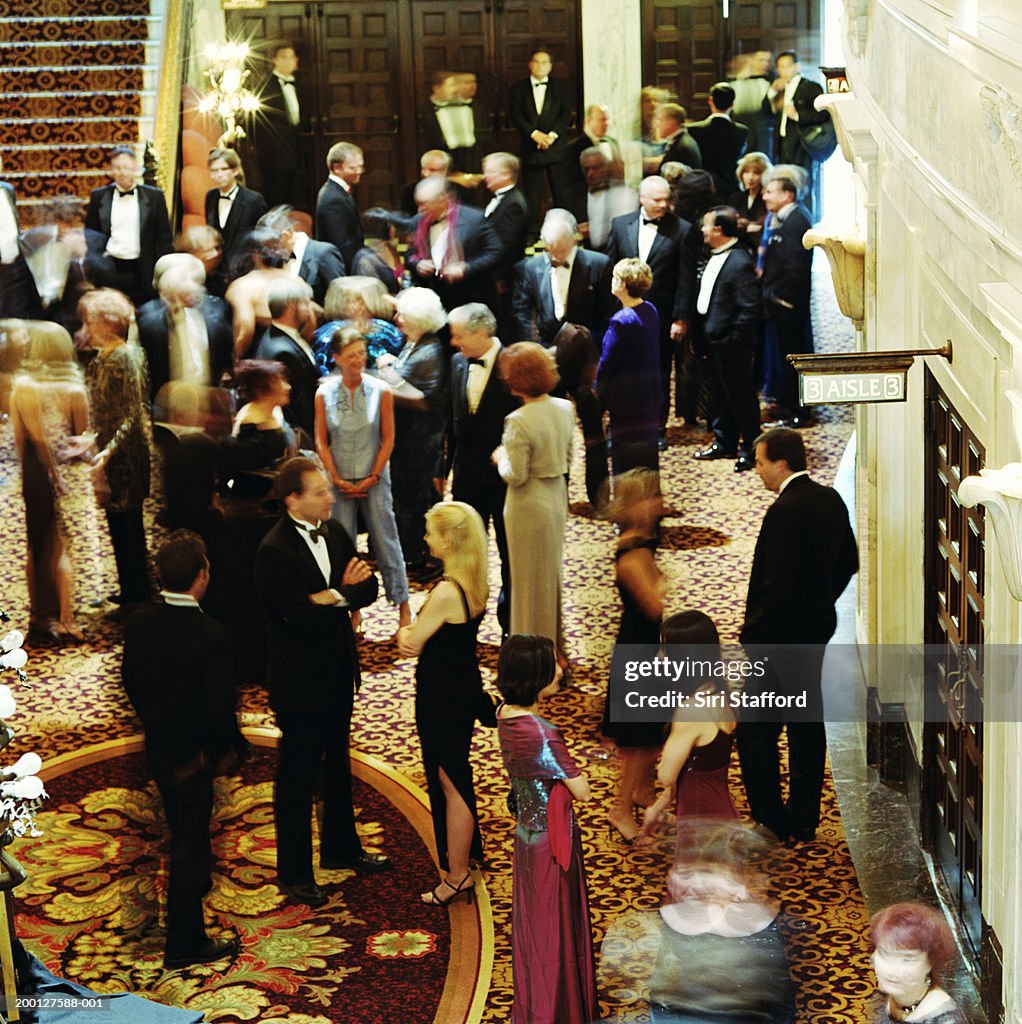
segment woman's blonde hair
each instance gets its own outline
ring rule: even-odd
[[[487,536],[480,514],[467,503],[453,501],[437,503],[426,514],[427,528],[443,543],[439,553],[443,559],[445,575],[458,583],[463,590],[472,616],[481,614],[488,600],[487,564],[488,552]]]
[[[613,276],[617,277],[624,285],[629,296],[633,298],[639,298],[651,288],[653,277],[651,268],[644,262],[636,258],[625,258],[618,261],[613,268]]]
[[[616,477],[614,481],[614,498],[608,511],[611,520],[621,525],[630,524],[632,510],[639,504],[657,497],[660,493],[660,485],[659,474],[648,468],[635,468]]]
[[[368,317],[392,322],[395,314],[394,304],[386,287],[379,279],[367,276],[347,276],[336,279],[329,285],[324,303],[324,312],[328,320],[357,319],[351,308],[356,300],[360,301],[367,311]]]
[[[38,381],[61,381],[80,382],[84,377],[77,362],[73,342],[67,330],[59,324],[48,321],[30,321],[25,324],[29,340],[26,358],[22,368],[25,374]]]

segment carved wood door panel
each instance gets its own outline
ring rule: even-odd
[[[982,508],[964,508],[957,499],[958,486],[964,477],[977,474],[985,461],[983,448],[932,377],[927,372],[926,547],[925,575],[927,591],[925,643],[943,648],[944,655],[926,695],[927,718],[923,738],[923,833],[956,903],[974,953],[979,954],[982,925],[980,909],[982,850],[984,573],[984,514]]]

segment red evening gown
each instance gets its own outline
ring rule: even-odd
[[[714,739],[708,744],[694,747],[679,774],[676,790],[676,815],[679,822],[685,817],[738,819],[739,815],[729,792],[727,776],[735,734],[718,729]]]
[[[505,767],[511,779],[518,823],[515,835],[512,934],[514,1004],[511,1024],[586,1024],[599,1018],[588,898],[579,829],[571,811],[570,793],[557,781],[581,775],[556,727],[539,716],[529,714],[498,720],[499,738]]]

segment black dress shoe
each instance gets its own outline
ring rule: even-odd
[[[738,453],[734,450],[729,450],[715,442],[706,448],[696,452],[693,457],[698,460],[711,460],[735,458]]]
[[[816,829],[801,829],[789,828],[789,836],[792,841],[797,842],[811,842],[815,841],[816,835]]]
[[[201,946],[191,952],[173,955],[166,953],[164,959],[164,964],[166,968],[171,970],[184,968],[192,965],[208,963],[226,958],[237,954],[240,950],[240,941],[236,938],[223,938],[219,939],[209,939]]]
[[[339,859],[321,858],[319,866],[325,870],[352,869],[362,873],[377,873],[387,870],[391,867],[391,861],[386,855],[377,853],[363,852],[359,857],[348,859]]]
[[[753,458],[747,454],[743,453],[739,455],[734,467],[734,472],[738,473],[753,470],[755,465]]]
[[[312,908],[323,906],[328,902],[329,898],[325,892],[314,882],[291,885],[278,881],[277,885],[279,890],[290,899],[296,902],[305,904]]]

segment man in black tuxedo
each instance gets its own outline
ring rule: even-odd
[[[693,340],[699,351],[709,356],[713,369],[713,393],[710,416],[715,439],[711,445],[695,454],[695,459],[706,460],[737,457],[735,472],[750,471],[754,465],[752,446],[760,431],[759,405],[753,375],[753,370],[762,312],[762,298],[752,255],[739,244],[738,212],[734,208],[721,206],[704,213],[701,228],[710,255],[698,278],[695,314],[692,320]]]
[[[262,193],[269,206],[302,204],[305,200],[301,161],[301,107],[295,75],[299,60],[291,43],[279,43],[271,54],[272,68],[259,93],[260,108],[255,117],[253,130],[256,158],[260,171]]]
[[[572,199],[570,210],[581,223],[587,221],[587,182],[581,159],[584,152],[594,147],[608,160],[610,181],[621,182],[624,178],[624,164],[620,145],[617,140],[608,134],[610,119],[609,109],[605,105],[591,104],[586,109],[581,132],[568,143],[568,155],[565,166],[572,188]]]
[[[170,837],[170,851],[165,964],[170,970],[222,959],[239,951],[238,940],[207,937],[201,899],[212,887],[210,830],[214,776],[238,761],[247,746],[239,731],[235,711],[235,668],[230,635],[222,625],[205,615],[200,606],[209,582],[209,564],[202,539],[186,531],[177,531],[166,540],[156,555],[162,602],[142,606],[126,620],[121,682],[142,724],[148,760],[164,806]]]
[[[805,449],[799,432],[777,427],[756,438],[755,466],[765,486],[779,495],[765,515],[756,545],[740,639],[752,659],[766,659],[767,673],[747,680],[746,693],[806,694],[806,709],[751,708],[744,710],[737,732],[738,751],[752,818],[783,840],[812,841],[819,822],[819,809],[824,773],[826,744],[820,676],[825,646],[836,630],[835,603],[858,568],[858,553],[846,506],[836,491],[807,477]],[[789,800],[782,801],[777,743],[782,727],[786,727],[789,758]],[[808,645],[797,650],[778,645]]]
[[[175,261],[158,276],[159,297],[142,305],[136,316],[140,342],[149,363],[151,397],[155,402],[162,388],[171,381],[202,389],[220,386],[223,375],[233,367],[233,334],[229,308],[223,300],[207,294],[204,287],[205,272],[199,259],[178,252],[162,259]],[[166,419],[164,414],[154,414],[155,419]]]
[[[15,190],[9,183],[0,181],[0,317],[29,318],[34,316],[39,305],[35,284],[21,250],[21,230]],[[0,174],[3,168],[2,159],[0,159]]]
[[[361,872],[378,872],[391,866],[385,855],[363,851],[355,826],[348,745],[354,693],[362,681],[349,613],[374,602],[378,592],[377,578],[357,556],[355,546],[342,527],[330,517],[335,495],[329,481],[314,461],[303,457],[288,460],[276,476],[275,491],[287,510],[262,541],[255,557],[256,586],[268,615],[269,701],[281,733],[274,796],[278,886],[291,899],[317,908],[329,900],[315,881],[312,860],[311,821],[314,792],[320,779],[323,810],[320,837],[320,866],[327,870],[351,868]]]
[[[314,240],[295,226],[290,207],[280,206],[270,211],[260,219],[259,226],[275,231],[280,239],[280,251],[286,255],[284,268],[308,284],[312,291],[312,300],[322,307],[329,286],[336,278],[345,276],[346,270],[340,251],[333,244]]]
[[[521,136],[522,185],[530,215],[529,231],[532,238],[538,232],[544,196],[544,179],[548,182],[554,206],[567,209],[571,206],[571,185],[574,175],[567,163],[570,159],[566,135],[572,121],[573,104],[567,83],[550,77],[552,61],[548,51],[540,49],[533,52],[529,61],[530,78],[511,84],[508,94],[508,111],[510,120]]]
[[[446,311],[470,302],[482,302],[492,309],[496,307],[496,291],[493,274],[501,258],[501,244],[481,210],[457,202],[451,183],[443,177],[429,177],[419,182],[414,192],[419,212],[406,259],[406,264],[415,283],[435,289]]]
[[[332,244],[340,251],[345,268],[352,267],[356,252],[365,244],[358,209],[352,191],[363,175],[365,168],[363,150],[352,143],[342,141],[331,146],[326,159],[329,175],[328,179],[321,188],[318,195],[315,214],[315,232],[318,240]]]
[[[658,107],[654,116],[654,123],[657,136],[663,143],[664,148],[659,167],[672,162],[680,163],[691,169],[699,169],[703,167],[701,151],[698,144],[688,132],[685,124],[687,113],[684,107],[676,103],[664,103]]]
[[[206,224],[220,232],[222,240],[222,268],[232,268],[237,260],[243,241],[258,221],[267,211],[267,202],[261,194],[240,185],[241,161],[235,150],[217,147],[210,151],[208,161],[209,171],[215,187],[206,193],[204,210]]]
[[[285,366],[291,389],[290,401],[283,413],[290,424],[305,431],[309,438],[314,437],[315,410],[314,400],[320,374],[312,348],[303,336],[314,321],[311,305],[311,291],[306,283],[296,278],[274,278],[266,293],[271,322],[255,343],[249,358],[276,360]]]
[[[798,188],[795,182],[783,175],[770,178],[763,189],[763,199],[769,214],[764,229],[765,251],[762,260],[762,286],[767,334],[767,346],[776,348],[778,356],[774,394],[787,426],[801,427],[812,423],[812,416],[800,405],[797,372],[786,358],[788,354],[812,352],[814,347],[811,317],[812,251],[803,246],[802,239],[811,226],[808,211],[797,202]]]
[[[501,255],[494,271],[497,299],[496,313],[500,326],[506,324],[511,305],[515,265],[523,258],[528,227],[528,208],[523,194],[517,185],[520,162],[512,153],[498,152],[489,154],[483,160],[483,174],[486,187],[492,196],[483,212],[487,222],[500,243]]]
[[[764,100],[764,110],[773,113],[775,121],[774,144],[774,162],[801,166],[807,172],[808,182],[806,197],[809,210],[814,208],[813,197],[815,189],[814,178],[815,162],[802,143],[802,130],[826,122],[830,115],[826,110],[817,111],[814,100],[824,92],[819,84],[802,76],[801,65],[795,52],[785,51],[778,55],[776,63],[778,77],[771,85]]]
[[[172,251],[172,235],[164,195],[158,188],[136,184],[138,165],[134,150],[131,146],[117,146],[112,151],[108,171],[114,182],[91,191],[85,222],[86,243],[88,248],[87,271],[89,278],[99,287],[112,287],[128,295],[136,306],[155,296],[152,280],[154,267],[158,258]]]
[[[561,378],[557,393],[570,396],[574,402],[585,441],[587,495],[595,508],[605,501],[608,476],[607,450],[599,404],[593,388],[600,343],[612,311],[611,279],[612,263],[607,255],[578,248],[575,243],[577,224],[570,212],[554,208],[548,212],[540,232],[545,252],[526,259],[517,266],[514,294],[514,341],[533,340],[550,347],[565,323],[585,327],[590,335],[589,359],[576,359],[579,337],[575,336],[571,359],[562,358],[568,350],[558,346],[558,368]]]
[[[699,146],[702,159],[702,169],[709,171],[713,176],[717,194],[724,199],[729,196],[737,189],[736,167],[737,161],[745,151],[748,135],[748,127],[732,120],[731,113],[735,100],[735,89],[725,81],[712,85],[709,96],[710,116],[705,120],[688,125],[689,133]]]
[[[450,154],[453,172],[475,174],[479,173],[478,138],[479,113],[475,103],[477,83],[475,74],[438,71],[433,74],[431,96],[422,109],[421,125],[424,148],[441,150]]]
[[[670,405],[670,380],[677,344],[683,340],[688,328],[687,318],[690,314],[695,276],[695,267],[691,247],[684,243],[691,225],[670,212],[670,187],[664,178],[654,174],[642,180],[639,191],[640,211],[613,219],[607,251],[612,265],[624,258],[638,258],[649,265],[653,274],[653,285],[645,297],[658,311],[660,319],[661,363],[663,399],[660,411],[661,434],[660,449],[666,449],[666,426]],[[685,387],[679,373],[678,387]]]
[[[454,354],[451,360],[450,383],[450,406],[444,449],[437,467],[434,483],[438,494],[443,496],[447,473],[453,469],[452,494],[455,500],[464,501],[478,511],[486,528],[492,518],[500,562],[501,588],[497,601],[497,617],[504,633],[508,633],[510,622],[510,568],[503,514],[506,486],[491,459],[492,453],[501,443],[505,417],[520,405],[520,400],[511,395],[496,364],[502,345],[495,335],[496,321],[489,307],[475,302],[453,309],[448,317]]]

